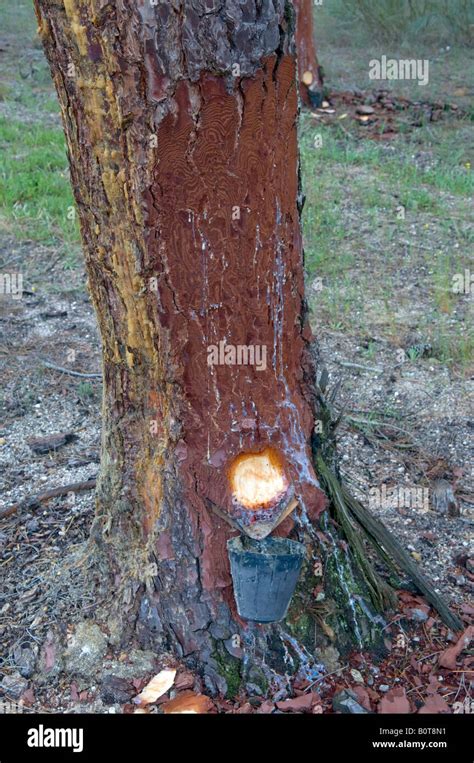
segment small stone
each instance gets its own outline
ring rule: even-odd
[[[127,654],[125,653],[116,660],[109,661],[104,664],[104,670],[108,674],[131,680],[141,678],[145,676],[150,676],[157,672],[157,661],[156,656],[153,652],[146,650],[132,650]]]
[[[340,653],[334,646],[330,645],[321,649],[317,649],[315,655],[318,661],[324,665],[328,673],[331,673],[341,669],[342,665],[340,661]]]
[[[427,541],[428,543],[432,543],[436,541],[436,537],[434,533],[430,531],[422,534],[422,539]]]
[[[417,621],[420,622],[426,622],[428,618],[428,614],[424,611],[423,610],[418,608],[415,608],[411,610],[412,618]]]
[[[383,684],[378,687],[380,692],[388,692],[390,688],[390,686],[385,684]]]
[[[365,105],[361,104],[363,105],[359,105],[356,109],[356,113],[362,115],[369,115],[374,114],[374,110],[371,106]]]
[[[132,683],[126,679],[113,675],[107,675],[104,680],[101,687],[101,697],[104,702],[112,704],[117,703],[122,704],[128,702],[135,693]]]
[[[356,700],[354,695],[346,689],[334,695],[332,703],[334,711],[344,714],[368,714],[368,711]]]
[[[20,674],[25,678],[30,678],[34,671],[36,662],[36,654],[30,646],[26,645],[16,647],[13,653],[13,657],[15,661],[16,666],[19,670]]]
[[[226,649],[230,655],[238,659],[242,659],[244,655],[242,647],[240,641],[239,637],[232,636],[231,638],[224,641]]]
[[[28,684],[27,680],[20,675],[21,674],[17,672],[12,674],[4,676],[0,684],[0,687],[9,699],[19,699],[22,694],[27,688]]]
[[[102,632],[97,624],[87,621],[83,621],[77,625],[76,629],[68,645],[65,655],[66,668],[70,673],[82,676],[87,677],[96,672],[102,666],[102,662],[107,652],[107,638]]]

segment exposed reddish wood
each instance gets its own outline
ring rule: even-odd
[[[300,391],[308,329],[300,318],[303,308],[303,284],[301,264],[301,242],[297,205],[296,150],[294,60],[288,57],[270,57],[254,78],[243,81],[236,93],[227,93],[223,80],[206,74],[197,85],[181,82],[176,91],[177,111],[164,119],[157,135],[161,161],[156,165],[154,195],[149,198],[149,245],[155,269],[161,275],[159,309],[169,331],[169,346],[188,401],[182,415],[186,434],[182,440],[181,471],[189,477],[187,492],[195,510],[193,516],[203,516],[202,499],[206,498],[232,514],[232,497],[227,478],[227,467],[236,455],[272,446],[284,456],[297,492],[306,502],[318,500],[308,445],[313,422],[312,410]],[[215,365],[209,373],[207,348],[225,339],[228,345],[262,346],[267,348],[268,368],[262,372],[251,366]],[[206,588],[228,580],[227,556],[216,553],[223,541],[210,526],[202,560],[203,583]],[[237,207],[241,217],[233,220],[232,210]]]
[[[299,91],[301,99],[304,105],[312,107],[319,106],[321,102],[323,82],[322,71],[318,62],[316,49],[312,0],[293,0],[296,13],[296,38],[298,65]]]

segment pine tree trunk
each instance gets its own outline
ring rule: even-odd
[[[245,669],[247,681],[262,687],[272,671],[285,673],[285,649],[294,649],[300,665],[306,660],[295,634],[310,648],[314,645],[314,623],[297,595],[286,626],[250,626],[237,616],[225,543],[235,532],[228,522],[247,521],[236,509],[229,479],[229,467],[238,455],[272,449],[294,490],[299,508],[279,526],[277,533],[299,535],[316,559],[318,520],[327,502],[313,470],[311,440],[315,411],[315,371],[304,298],[297,135],[297,84],[292,7],[283,3],[144,2],[105,4],[95,0],[35,0],[40,31],[60,101],[91,291],[102,337],[104,382],[102,456],[93,535],[111,588],[109,627],[123,642],[137,637],[142,645],[172,652],[203,671],[210,690],[234,690]],[[236,347],[260,348],[259,361],[231,364]],[[280,508],[251,516],[264,524],[278,521]],[[308,591],[320,577],[309,564],[303,579]],[[209,365],[210,353],[218,352],[217,362]]]
[[[306,107],[319,107],[323,99],[323,81],[322,70],[318,62],[316,49],[312,0],[293,0],[296,12],[296,40],[298,64],[299,92],[302,102]]]

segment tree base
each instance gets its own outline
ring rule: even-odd
[[[343,546],[327,513],[314,524],[300,513],[291,535],[307,545],[308,555],[286,619],[280,623],[260,624],[241,621],[236,614],[231,590],[226,591],[217,617],[210,621],[202,620],[202,627],[189,632],[182,631],[184,601],[161,601],[157,583],[122,579],[121,591],[117,590],[116,561],[104,554],[104,542],[98,543],[96,532],[84,552],[71,558],[68,568],[85,598],[95,597],[98,606],[89,609],[93,615],[86,629],[77,622],[74,630],[86,652],[95,654],[97,641],[105,643],[107,652],[118,656],[122,653],[156,654],[157,664],[176,662],[201,677],[204,691],[212,696],[235,697],[240,694],[281,699],[291,694],[294,684],[303,685],[323,678],[332,666],[324,667],[324,654],[330,654],[333,660],[355,650],[383,656],[382,620],[366,602],[363,582],[355,572],[351,553]],[[97,662],[90,665],[70,659],[70,646],[66,645],[65,630],[60,628],[43,648],[41,681],[56,680],[59,671],[81,681],[86,687],[88,678],[100,683],[110,665],[100,652]],[[52,640],[56,645],[57,660],[47,669]],[[71,612],[68,621],[78,616]]]

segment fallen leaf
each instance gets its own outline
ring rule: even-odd
[[[430,677],[429,683],[426,687],[426,693],[429,695],[436,694],[441,685],[436,676],[432,674]]]
[[[467,648],[474,637],[474,626],[469,626],[454,645],[442,652],[439,658],[439,666],[452,670],[456,669],[456,663],[457,659],[463,650]]]
[[[250,714],[253,712],[253,708],[251,704],[247,702],[241,706],[237,709],[235,711],[236,714]]]
[[[143,706],[154,702],[169,690],[173,685],[177,671],[173,669],[174,670],[163,670],[152,678],[139,695],[135,699],[135,703]]]
[[[398,687],[390,690],[387,693],[381,700],[379,704],[378,712],[382,714],[390,713],[397,714],[407,714],[411,712],[410,704],[405,693],[405,689]]]
[[[287,699],[276,703],[278,709],[284,712],[297,712],[306,710],[310,711],[315,701],[314,697],[311,692],[292,699]]]
[[[163,710],[165,714],[205,714],[214,708],[214,704],[210,698],[202,694],[197,694],[192,691],[185,691],[180,694],[174,699],[163,705]]]
[[[32,688],[30,688],[25,691],[21,694],[20,704],[25,706],[30,707],[34,704],[35,700],[35,697],[34,692]]]
[[[260,707],[256,710],[257,714],[271,714],[275,710],[275,706],[273,702],[270,700],[265,700]]]
[[[362,684],[364,683],[364,679],[361,673],[356,669],[351,669],[350,672],[352,677],[356,683]]]
[[[369,695],[367,690],[362,686],[354,686],[356,687],[351,687],[351,691],[355,694],[360,705],[370,713],[372,709]]]
[[[429,697],[424,705],[419,709],[418,714],[451,714],[452,711],[445,701],[439,694],[434,694]]]

